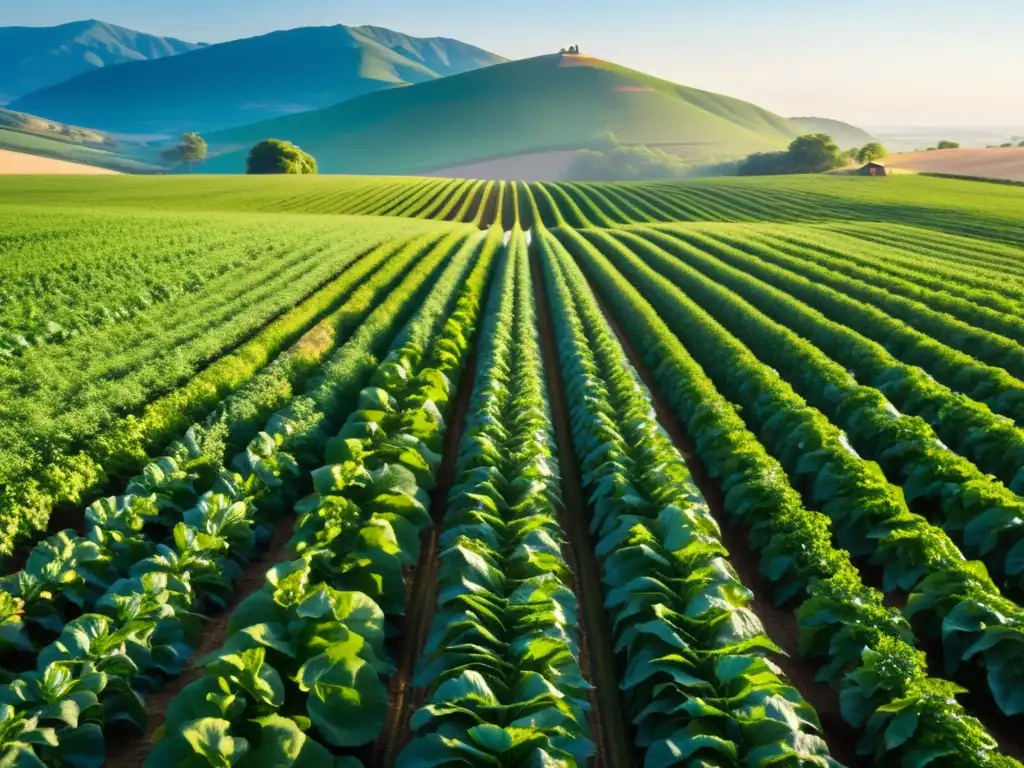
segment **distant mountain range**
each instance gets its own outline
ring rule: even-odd
[[[109,165],[106,156],[132,164],[157,162],[163,141],[186,131],[200,131],[209,141],[211,157],[199,170],[224,173],[243,173],[246,154],[253,144],[268,137],[291,140],[315,156],[323,173],[444,173],[510,159],[501,172],[514,172],[528,155],[548,167],[581,149],[643,144],[679,156],[692,165],[732,160],[754,152],[781,149],[802,132],[829,132],[844,149],[872,141],[872,135],[846,123],[819,117],[784,118],[748,102],[670,82],[585,55],[553,54],[511,62],[472,45],[448,38],[418,38],[377,27],[306,27],[212,45],[153,36],[92,20],[46,28],[0,27],[0,102],[11,99],[0,127],[9,146],[31,145],[41,153],[89,152],[91,161]]]
[[[201,48],[201,44],[150,35],[94,20],[69,23],[53,27],[0,27],[0,105],[9,103],[28,93],[62,82],[84,73],[127,62],[154,60],[189,52]]]
[[[682,86],[587,56],[555,54],[505,63],[409,87],[381,91],[322,109],[206,135],[214,156],[203,165],[206,172],[243,173],[246,151],[257,141],[271,137],[293,141],[317,158],[322,173],[421,173],[470,163],[532,153],[601,146],[612,136],[617,143],[655,146],[696,161],[713,161],[786,146],[801,130],[796,124],[757,106],[734,98]]]
[[[9,108],[63,122],[126,134],[166,134],[189,130],[212,131],[283,115],[318,109],[375,91],[432,80],[501,62],[503,58],[459,41],[442,38],[417,38],[376,27],[337,26],[294,29],[205,47],[175,56],[97,69],[27,95],[11,103]]]

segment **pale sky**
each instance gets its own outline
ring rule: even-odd
[[[413,35],[454,37],[511,58],[539,55],[577,42],[585,52],[680,83],[745,99],[785,116],[814,115],[840,119],[867,126],[906,125],[1000,126],[1024,130],[1024,0],[861,0],[853,4],[822,0],[546,0],[487,1],[478,0],[180,0],[0,0],[0,26],[56,24],[90,17],[155,34],[213,43],[298,26],[337,24],[375,24]]]

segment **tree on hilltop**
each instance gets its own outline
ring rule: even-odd
[[[315,159],[310,155],[291,142],[275,139],[269,139],[258,143],[251,150],[247,159],[247,174],[276,174],[309,175],[318,173],[318,167]]]
[[[951,149],[955,149],[960,148],[960,144],[956,142],[948,140],[942,140],[938,142],[937,147],[938,150]]]

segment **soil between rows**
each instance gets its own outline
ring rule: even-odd
[[[573,447],[564,386],[553,329],[546,285],[541,272],[536,247],[531,245],[530,254],[542,355],[561,472],[562,509],[560,523],[567,537],[564,554],[574,576],[574,590],[578,597],[581,621],[581,669],[593,687],[590,693],[592,710],[589,718],[596,750],[593,768],[627,768],[642,764],[642,757],[633,745],[632,730],[627,722],[619,694],[619,679],[611,632],[604,609],[601,565],[597,559],[588,526],[588,505],[582,489],[578,465]]]
[[[226,641],[230,617],[238,605],[264,585],[266,572],[275,565],[288,559],[287,544],[291,536],[294,518],[287,514],[277,521],[267,550],[245,568],[243,578],[238,582],[233,601],[211,619],[204,627],[192,658],[182,675],[169,681],[162,690],[147,697],[144,703],[149,722],[144,735],[140,737],[119,733],[115,727],[108,732],[106,768],[136,768],[142,766],[157,742],[157,732],[164,724],[168,707],[180,691],[203,675],[205,668],[196,664],[197,660],[221,647]]]
[[[433,520],[433,526],[423,533],[420,559],[412,575],[412,582],[408,593],[407,614],[397,623],[400,633],[397,654],[397,667],[390,679],[388,688],[389,708],[383,729],[372,749],[371,766],[385,768],[392,766],[398,755],[412,738],[410,727],[412,715],[426,701],[426,691],[413,685],[417,662],[423,653],[437,604],[438,538],[446,511],[448,494],[455,481],[455,466],[467,412],[471,401],[477,366],[479,333],[460,378],[456,400],[450,421],[446,426],[442,459],[436,487],[432,493],[430,513]]]
[[[786,652],[787,656],[773,659],[790,681],[819,714],[823,732],[833,757],[848,766],[869,766],[871,761],[856,756],[857,732],[842,719],[838,694],[829,686],[816,680],[816,666],[799,656],[799,628],[794,611],[774,605],[770,599],[770,586],[759,570],[759,556],[749,547],[746,532],[732,522],[724,507],[724,496],[718,483],[710,476],[695,450],[694,442],[661,393],[648,366],[637,352],[607,307],[595,286],[587,280],[600,308],[615,333],[627,356],[650,392],[658,420],[684,458],[694,481],[721,529],[723,542],[730,554],[729,560],[743,583],[755,596],[750,608],[761,620],[769,637]]]

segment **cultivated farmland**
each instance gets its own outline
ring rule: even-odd
[[[0,187],[0,667],[0,760],[15,766],[400,766],[644,766],[1019,766],[1024,750],[1024,395],[1024,188],[944,179],[801,177],[648,183],[527,183],[425,178],[24,178]]]

